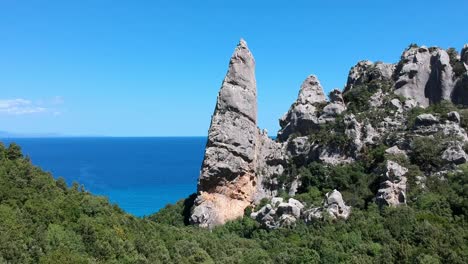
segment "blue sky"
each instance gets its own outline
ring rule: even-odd
[[[344,86],[350,66],[363,59],[397,62],[404,48],[411,43],[460,48],[468,42],[466,12],[468,1],[254,1],[134,1],[87,0],[73,1],[24,1],[0,0],[0,130],[18,133],[56,133],[69,135],[146,136],[206,136],[218,92],[233,50],[240,37],[245,38],[256,59],[259,113],[259,125],[273,135],[278,131],[278,120],[295,100],[300,85],[307,75],[316,74],[327,92]]]

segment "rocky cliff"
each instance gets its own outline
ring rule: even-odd
[[[465,145],[468,140],[464,124],[464,105],[468,105],[468,45],[464,46],[459,55],[454,49],[445,50],[437,47],[428,47],[412,45],[404,51],[399,62],[394,64],[378,62],[362,61],[350,69],[347,83],[342,92],[338,89],[332,90],[327,98],[317,76],[309,75],[301,85],[297,99],[280,121],[280,130],[275,141],[257,127],[257,107],[255,69],[255,61],[245,41],[241,40],[230,60],[228,71],[221,87],[212,119],[198,186],[198,193],[190,220],[193,224],[209,228],[243,216],[246,208],[254,208],[253,217],[269,228],[293,225],[299,218],[306,222],[323,218],[323,211],[335,218],[347,218],[351,212],[351,207],[345,204],[348,193],[342,195],[338,189],[327,193],[321,203],[310,204],[294,199],[285,202],[277,196],[294,196],[311,187],[310,182],[316,172],[306,169],[315,166],[330,170],[338,166],[363,166],[366,174],[374,176],[371,190],[373,194],[372,201],[382,206],[397,206],[406,205],[408,185],[423,187],[426,179],[435,175],[442,177],[467,161]],[[437,142],[436,159],[429,161],[424,159],[424,145],[431,140]],[[379,149],[385,150],[377,161],[370,160]],[[265,197],[271,202],[261,208],[257,206]]]

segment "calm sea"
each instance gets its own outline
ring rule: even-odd
[[[110,201],[117,204],[126,211],[137,216],[148,215],[157,211],[169,203],[173,203],[195,192],[206,141],[204,137],[166,138],[161,137],[157,138],[26,138],[2,139],[5,145],[15,142],[21,146],[24,154],[30,157],[32,163],[51,173],[56,177],[63,177],[70,184],[74,182],[84,185],[85,189],[95,194],[107,196]]]

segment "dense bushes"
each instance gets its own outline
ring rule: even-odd
[[[256,222],[249,218],[233,221],[209,231],[185,225],[193,197],[166,208],[152,216],[142,219],[128,215],[102,197],[93,196],[76,184],[68,189],[63,180],[55,180],[48,174],[33,166],[20,153],[19,148],[13,145],[7,149],[0,146],[0,263],[260,263],[460,263],[468,263],[467,192],[468,167],[462,166],[460,172],[450,175],[445,179],[432,178],[426,182],[426,190],[414,194],[407,207],[379,209],[374,203],[367,203],[374,176],[367,171],[369,164],[381,163],[384,158],[380,147],[367,151],[366,163],[326,168],[319,164],[311,164],[300,170],[305,175],[307,188],[300,196],[320,204],[324,192],[333,188],[344,188],[345,199],[354,205],[351,217],[346,221],[318,221],[308,225],[299,223],[295,229],[264,230]]]

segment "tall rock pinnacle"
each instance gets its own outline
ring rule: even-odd
[[[252,203],[256,188],[255,165],[258,133],[257,122],[257,107],[255,69],[255,61],[245,41],[241,39],[230,60],[229,68],[218,95],[216,107],[212,117],[205,154],[198,185],[198,196],[195,202],[190,220],[194,224],[209,228],[243,216],[245,208]]]

